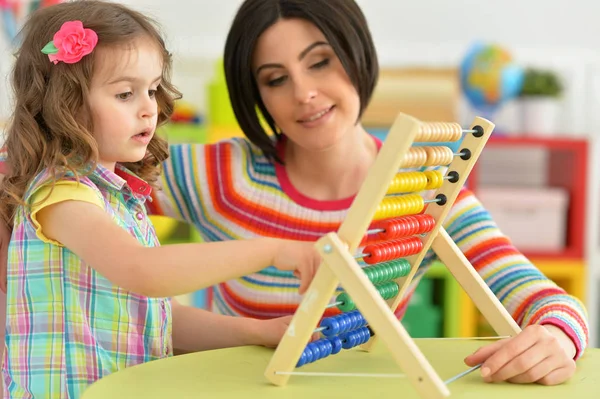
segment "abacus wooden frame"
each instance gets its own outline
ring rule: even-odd
[[[492,132],[495,125],[482,118],[476,117],[471,128],[479,127],[480,134],[467,134],[461,144],[462,151],[471,152],[469,157],[455,156],[447,169],[459,173],[458,181],[445,180],[434,196],[445,197],[445,204],[431,203],[425,212],[435,217],[436,225],[423,239],[423,250],[407,259],[412,267],[407,277],[397,279],[401,290],[394,300],[388,303],[380,296],[353,256],[375,214],[378,205],[382,200],[404,157],[418,137],[422,122],[401,112],[396,119],[345,219],[336,233],[329,233],[316,242],[316,246],[322,255],[323,261],[311,285],[307,291],[282,340],[275,351],[265,372],[266,378],[275,385],[286,385],[290,376],[339,283],[349,294],[375,334],[362,348],[368,351],[379,336],[384,341],[395,360],[422,398],[442,398],[451,395],[447,387],[394,314],[406,292],[426,252],[433,249],[499,335],[513,336],[521,332],[519,327],[449,236],[441,226]]]

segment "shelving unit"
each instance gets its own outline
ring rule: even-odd
[[[600,307],[598,302],[600,299],[600,295],[598,291],[600,288],[600,139],[595,136],[588,138],[588,150],[590,155],[588,159],[588,171],[587,180],[588,184],[586,214],[585,257],[587,259],[586,276],[586,299],[586,303],[590,325],[590,334],[589,345],[597,348],[600,344],[599,339],[600,333]]]
[[[525,255],[531,259],[546,260],[566,259],[571,261],[584,258],[585,248],[586,222],[586,207],[588,199],[587,187],[589,143],[587,139],[534,137],[491,137],[485,149],[505,149],[508,157],[514,148],[539,148],[547,150],[549,154],[547,166],[547,184],[551,187],[559,187],[565,189],[569,196],[569,204],[567,216],[567,235],[566,246],[563,250],[556,252],[523,251]],[[469,187],[476,195],[479,188],[486,184],[481,180],[480,171],[480,166],[486,155],[484,150],[480,163],[476,164],[469,180]]]

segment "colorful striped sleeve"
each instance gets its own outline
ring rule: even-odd
[[[202,202],[201,194],[203,183],[207,181],[201,175],[205,165],[198,165],[198,159],[204,159],[203,154],[206,145],[196,144],[176,144],[169,147],[170,157],[162,164],[163,170],[160,181],[160,189],[152,191],[152,200],[147,204],[149,213],[156,215],[162,215],[193,223],[197,222],[197,214]]]
[[[586,309],[579,299],[571,295],[548,278],[514,247],[509,238],[503,235],[489,214],[471,191],[462,190],[451,211],[445,224],[446,230],[501,302],[521,327],[536,324],[552,324],[562,329],[573,341],[577,350],[575,359],[580,357],[588,344],[589,335]]]

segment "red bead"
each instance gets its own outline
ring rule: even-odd
[[[432,230],[435,225],[435,221],[432,215],[426,214],[422,214],[420,215],[414,215],[380,221],[373,224],[370,229],[372,230],[379,229],[383,231],[367,236],[363,239],[363,243],[377,241],[384,241],[426,233]]]
[[[373,244],[366,246],[363,251],[366,256],[362,259],[368,264],[375,264],[409,256],[419,253],[423,249],[423,244],[419,237],[414,236],[395,240]]]

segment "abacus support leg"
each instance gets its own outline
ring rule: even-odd
[[[474,269],[465,256],[456,245],[446,231],[441,227],[439,232],[432,244],[432,248],[454,277],[466,292],[498,335],[514,336],[518,334],[521,330],[518,325],[481,277]]]
[[[400,368],[407,376],[415,388],[423,398],[439,399],[447,397],[451,394],[447,387],[391,310],[389,306],[376,290],[352,255],[347,251],[346,247],[335,233],[329,233],[317,242],[317,248],[320,252],[327,268],[333,271],[345,289],[350,295],[361,313],[375,333],[386,345]]]

